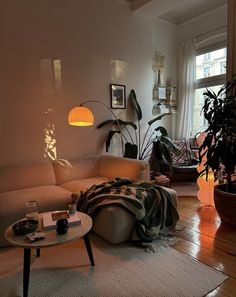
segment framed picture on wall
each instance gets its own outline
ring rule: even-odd
[[[125,109],[126,107],[126,89],[125,85],[111,84],[110,83],[110,87],[111,103],[111,108],[114,109]]]

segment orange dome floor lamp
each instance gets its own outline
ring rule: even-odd
[[[94,116],[92,111],[88,108],[83,105],[87,104],[92,103],[97,103],[102,105],[108,109],[112,114],[115,120],[118,127],[118,131],[119,131],[121,135],[121,127],[119,121],[114,113],[111,108],[104,103],[100,101],[96,100],[91,100],[80,103],[80,106],[71,109],[68,115],[68,121],[69,125],[76,126],[84,127],[85,126],[90,126],[94,125]],[[123,152],[123,144],[122,135],[121,137],[122,149],[122,154]]]
[[[197,180],[197,184],[199,188],[199,190],[197,194],[197,196],[200,201],[202,205],[200,208],[210,207],[214,207],[214,188],[215,182],[214,173],[211,171],[209,171],[207,176],[206,173],[199,175],[198,179]],[[199,133],[199,134],[196,138],[197,143],[199,148],[200,147],[204,140],[206,135],[205,133]],[[205,155],[200,165],[198,163],[197,170],[199,173],[204,169],[206,160],[206,155]]]

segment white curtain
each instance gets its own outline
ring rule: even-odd
[[[185,139],[190,137],[193,125],[193,114],[194,108],[195,90],[194,86],[195,78],[195,59],[196,55],[195,48],[194,39],[192,39],[181,42],[179,48],[179,64],[178,87],[178,99],[179,111],[176,129],[176,133],[177,139]]]

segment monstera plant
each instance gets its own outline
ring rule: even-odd
[[[97,128],[102,128],[108,125],[115,126],[115,129],[110,130],[107,136],[106,141],[106,151],[108,151],[110,146],[111,141],[114,135],[118,134],[121,137],[122,141],[120,142],[123,150],[123,156],[129,158],[140,159],[144,159],[148,158],[151,154],[153,149],[153,143],[158,144],[159,150],[159,154],[163,155],[167,162],[172,163],[171,150],[175,151],[179,150],[176,147],[168,136],[167,130],[162,126],[157,126],[157,122],[161,119],[168,114],[162,114],[152,119],[146,123],[142,124],[142,111],[140,106],[137,100],[135,91],[131,90],[129,97],[130,102],[132,107],[135,112],[137,118],[137,122],[128,121],[124,121],[120,119],[110,119],[103,122],[98,125]],[[146,131],[142,136],[141,131],[141,125],[147,125]]]

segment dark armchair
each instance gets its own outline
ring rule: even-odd
[[[179,148],[180,152],[178,155],[172,152],[173,166],[173,171],[174,172],[170,173],[170,168],[167,162],[163,157],[159,149],[158,144],[154,142],[153,145],[152,154],[149,160],[151,172],[153,178],[159,174],[163,174],[168,176],[172,181],[196,181],[198,176],[197,168],[198,160],[198,150],[195,138],[185,140],[172,140],[172,143]]]
[[[181,153],[178,155],[172,155],[173,161],[173,175],[171,176],[171,180],[174,181],[196,181],[198,176],[199,175],[197,171],[198,157],[198,150],[195,138],[189,138],[191,139],[183,140],[174,140],[172,141],[179,149]]]

